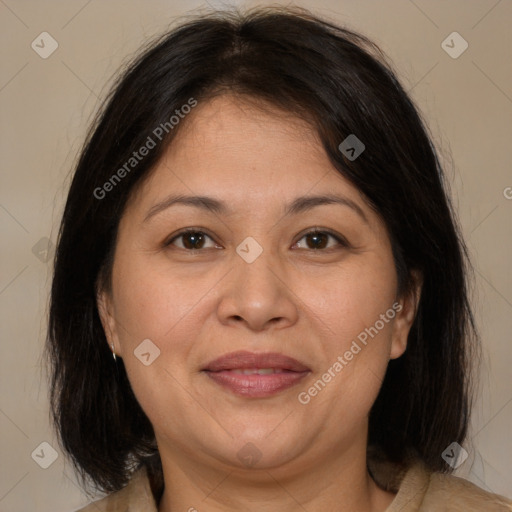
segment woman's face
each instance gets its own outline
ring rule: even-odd
[[[265,113],[226,95],[195,107],[153,174],[133,196],[121,220],[114,261],[111,294],[101,293],[99,300],[102,322],[118,356],[122,357],[136,397],[152,423],[163,459],[184,460],[188,457],[217,467],[306,468],[334,456],[366,448],[367,416],[381,386],[389,359],[398,357],[405,351],[407,335],[414,316],[414,303],[397,296],[397,280],[390,242],[385,226],[356,189],[334,169],[312,129],[304,122],[279,112]],[[217,358],[239,350],[258,354],[273,352],[294,358],[308,370],[284,375],[244,375],[226,369],[221,377],[237,385],[225,386],[204,369]],[[201,203],[170,202],[175,197],[203,196],[209,198]],[[366,144],[366,151],[371,151],[371,141],[364,141],[364,134],[357,134]],[[285,366],[276,360],[260,367]],[[339,200],[312,200],[325,195]],[[275,391],[276,382],[287,385]]]

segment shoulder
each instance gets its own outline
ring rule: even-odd
[[[419,458],[412,459],[407,466],[392,463],[381,458],[373,457],[369,462],[369,468],[373,478],[382,489],[393,491],[396,495],[386,512],[512,512],[512,501],[502,496],[486,491],[465,479],[448,474],[431,472]]]
[[[430,482],[422,503],[425,510],[431,511],[470,512],[477,511],[494,512],[512,512],[512,501],[504,497],[484,490],[472,483],[464,479],[451,475],[436,473],[430,474]]]
[[[149,481],[145,469],[140,469],[134,474],[126,487],[104,498],[94,502],[76,512],[125,512],[129,510],[131,512],[157,512],[156,504],[151,491]]]

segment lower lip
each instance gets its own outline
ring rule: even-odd
[[[292,372],[278,373],[266,375],[252,374],[250,375],[238,374],[231,371],[222,371],[216,372],[204,371],[210,378],[220,385],[230,390],[239,396],[260,398],[272,396],[290,387],[295,385],[307,375],[310,371],[300,372]]]

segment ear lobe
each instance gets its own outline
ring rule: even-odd
[[[102,324],[109,347],[117,355],[121,355],[120,346],[118,339],[116,325],[114,317],[112,313],[112,304],[110,296],[104,291],[102,291],[97,293],[96,299],[99,316]]]
[[[417,313],[420,300],[423,282],[423,277],[419,271],[413,270],[411,272],[413,283],[410,291],[398,302],[399,306],[396,308],[397,314],[394,320],[391,346],[390,359],[395,359],[403,355],[407,347],[407,341],[409,333]]]

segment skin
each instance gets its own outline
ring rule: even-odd
[[[121,220],[114,261],[111,292],[101,291],[97,300],[105,332],[118,357],[122,357],[135,394],[154,428],[164,470],[165,490],[158,511],[192,510],[215,512],[250,510],[282,512],[340,510],[358,512],[385,511],[395,496],[378,488],[366,469],[368,415],[377,395],[389,361],[404,354],[421,287],[404,297],[397,297],[397,278],[388,233],[381,219],[369,208],[360,192],[334,169],[311,126],[281,111],[260,108],[227,95],[199,104],[187,117],[156,169],[131,198]],[[312,371],[296,386],[268,398],[240,398],[212,381],[202,370],[213,358],[237,350],[280,352],[305,363]],[[377,321],[397,301],[403,308],[308,404],[299,403],[298,394],[309,389],[349,348],[356,336]],[[171,194],[211,196],[225,203],[229,211],[223,214],[185,205],[173,205],[144,220],[152,208]],[[301,195],[337,194],[357,204],[367,220],[347,205],[325,204],[300,213],[284,216],[284,206]],[[264,250],[254,262],[248,264],[235,250],[246,237],[253,237]],[[144,339],[151,339],[161,354],[147,367],[133,353]],[[261,459],[250,468],[236,455],[249,442],[256,446]],[[317,239],[305,235],[316,228],[329,230],[348,240],[348,248],[326,234]],[[184,227],[205,231],[208,236],[198,242],[189,236],[174,238]]]

